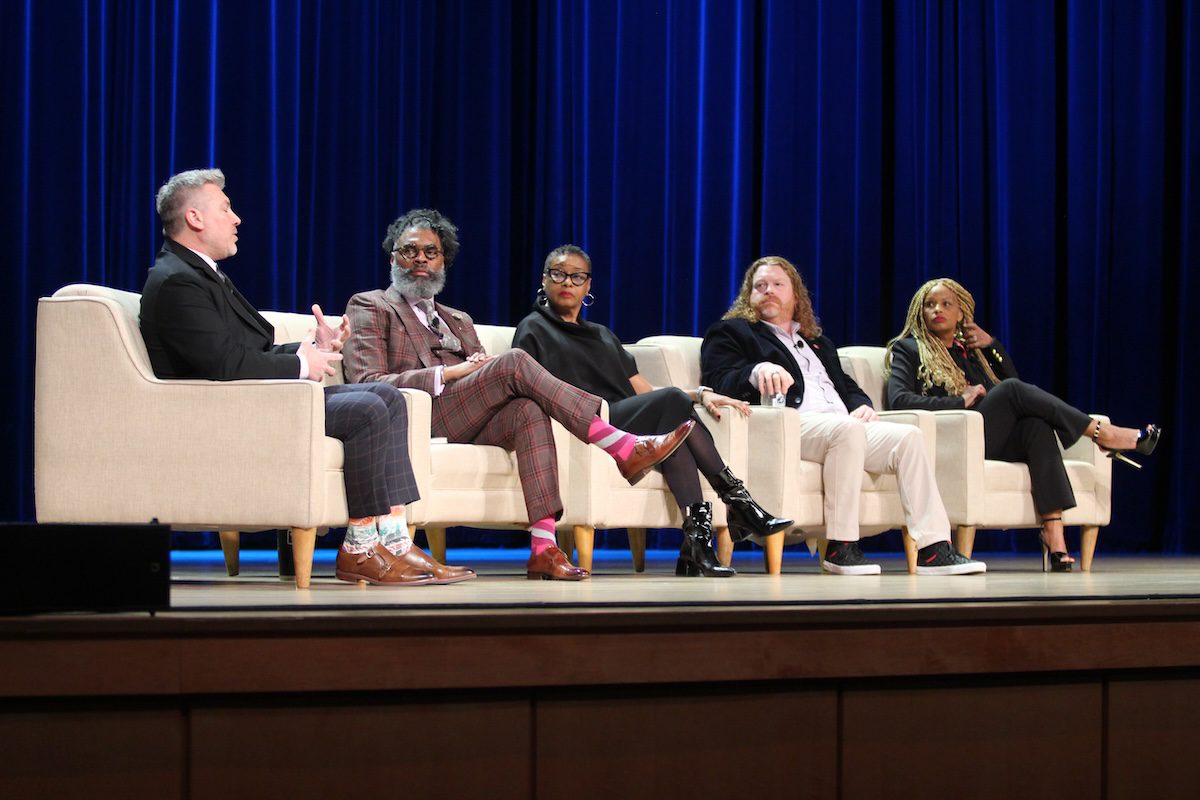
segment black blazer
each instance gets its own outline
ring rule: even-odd
[[[716,322],[706,332],[701,351],[701,381],[721,394],[755,403],[759,402],[759,392],[748,381],[753,367],[760,362],[771,362],[786,368],[796,380],[787,395],[786,406],[796,408],[803,402],[804,380],[795,361],[767,323],[760,322],[752,323],[743,319],[730,319]],[[805,341],[824,366],[835,388],[850,412],[862,405],[872,406],[869,396],[842,369],[835,344],[824,335]]]
[[[274,329],[249,303],[228,280],[223,281],[198,255],[168,238],[149,272],[141,297],[140,326],[155,374],[163,378],[199,378],[217,380],[298,378],[300,366],[296,353],[299,344],[274,345]]]
[[[949,396],[942,386],[923,387],[917,375],[920,360],[917,343],[911,336],[897,341],[892,349],[890,368],[886,390],[887,407],[894,410],[911,409],[933,410],[966,408],[962,396]],[[1017,369],[999,341],[995,341],[982,350],[996,376],[1001,380],[1018,377]],[[969,384],[981,384],[990,389],[994,385],[975,360],[966,358],[966,352],[959,345],[951,350],[952,359],[963,370]]]

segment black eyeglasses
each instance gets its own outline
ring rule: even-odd
[[[395,254],[399,255],[406,260],[410,260],[416,257],[419,252],[423,252],[427,259],[432,260],[438,257],[443,252],[438,246],[431,244],[426,245],[420,248],[411,244],[407,244],[391,251]]]
[[[556,284],[561,284],[568,280],[575,286],[581,286],[591,277],[591,273],[587,272],[578,272],[569,274],[561,270],[551,268],[544,273],[549,276],[551,281]]]

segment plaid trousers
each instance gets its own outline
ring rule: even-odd
[[[551,419],[557,420],[574,436],[586,442],[589,425],[600,410],[600,399],[554,377],[523,350],[509,350],[499,355],[468,376],[448,383],[433,403],[432,431],[434,436],[445,436],[450,442],[495,445],[515,453],[530,524],[545,517],[560,518],[563,508],[560,495],[557,456],[550,423]]]
[[[387,514],[392,506],[408,504],[420,499],[409,458],[407,444],[408,432],[407,407],[401,392],[390,385],[375,383],[358,385],[337,385],[325,387],[326,433],[344,443],[344,476],[348,514],[352,518]]]

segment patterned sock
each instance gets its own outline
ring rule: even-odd
[[[553,518],[547,517],[534,522],[530,527],[531,541],[531,554],[535,556],[549,548],[557,546],[555,534],[555,523]]]
[[[414,544],[409,533],[404,506],[393,506],[388,515],[379,518],[379,529],[382,542],[389,552],[396,556],[403,556]]]
[[[379,540],[375,516],[361,518],[353,518],[349,520],[343,547],[348,552],[354,554],[362,554],[370,551]]]
[[[636,441],[636,437],[613,426],[597,416],[593,420],[588,430],[587,439],[589,443],[600,447],[617,460],[624,460],[632,453]]]

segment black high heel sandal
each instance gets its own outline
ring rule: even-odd
[[[1101,450],[1105,452],[1109,458],[1122,462],[1136,469],[1141,469],[1142,465],[1126,456],[1125,452],[1136,452],[1143,455],[1151,455],[1156,448],[1162,432],[1161,428],[1156,424],[1147,425],[1145,429],[1139,430],[1138,440],[1134,448],[1128,450],[1109,448],[1099,445],[1098,438],[1102,423],[1098,421],[1092,435],[1093,440]]]
[[[1050,551],[1045,539],[1044,530],[1039,532],[1039,538],[1042,549],[1042,572],[1072,572],[1074,560],[1067,560],[1070,555],[1066,552],[1056,552]],[[1062,521],[1062,516],[1043,518],[1041,522]]]

